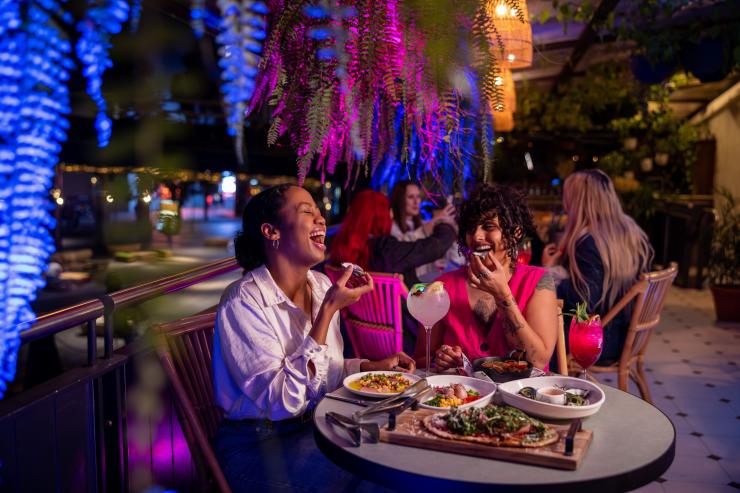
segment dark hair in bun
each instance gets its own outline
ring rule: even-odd
[[[265,223],[274,224],[279,224],[279,212],[285,203],[285,193],[294,185],[282,184],[264,190],[249,200],[243,210],[242,231],[237,233],[234,243],[236,260],[245,271],[250,271],[264,264],[266,260],[264,245],[264,238],[261,232],[261,225]]]

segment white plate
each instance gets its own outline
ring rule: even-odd
[[[505,403],[539,417],[557,419],[572,419],[585,417],[596,414],[605,401],[605,394],[598,386],[588,381],[576,378],[563,376],[550,376],[546,377],[538,377],[516,380],[505,383],[499,384],[498,388]],[[543,402],[527,398],[518,394],[519,390],[525,387],[531,387],[536,389],[555,385],[568,388],[576,388],[591,391],[587,398],[591,404],[584,406],[568,406]]]
[[[465,409],[473,407],[483,407],[490,402],[495,392],[497,387],[495,383],[475,378],[455,375],[437,375],[426,378],[431,387],[443,387],[453,384],[462,384],[467,387],[480,393],[481,397],[477,400],[458,407],[458,409]],[[435,394],[430,392],[422,400],[419,405],[422,408],[437,410],[449,410],[449,407],[436,407],[427,405],[422,402],[432,399]]]
[[[408,373],[404,373],[396,371],[369,371],[367,372],[361,372],[349,375],[343,380],[343,386],[349,391],[353,393],[364,397],[383,398],[394,396],[400,394],[400,392],[390,393],[368,392],[351,388],[349,384],[369,374],[389,374],[387,375],[402,374],[412,385],[421,379],[421,377]]]

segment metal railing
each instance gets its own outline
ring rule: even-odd
[[[97,298],[38,317],[30,328],[20,333],[21,345],[87,323],[87,338],[88,364],[92,365],[97,359],[97,339],[96,320],[103,316],[104,358],[110,358],[112,353],[113,329],[113,311],[118,308],[140,303],[157,297],[179,291],[193,285],[230,272],[240,268],[233,256],[194,268],[188,271],[115,292],[101,295]]]

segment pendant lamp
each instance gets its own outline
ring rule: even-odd
[[[483,0],[486,14],[493,24],[495,31],[488,32],[489,46],[510,68],[522,68],[531,66],[533,57],[532,32],[526,0]]]
[[[499,132],[511,132],[514,128],[514,123],[513,112],[509,111],[493,111],[494,127],[494,131]]]
[[[505,67],[501,67],[499,75],[494,77],[494,84],[502,89],[503,93],[503,106],[505,111],[514,112],[516,111],[516,96],[515,87],[511,71]]]

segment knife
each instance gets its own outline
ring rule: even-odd
[[[399,395],[383,400],[362,410],[356,411],[352,416],[355,422],[360,422],[363,417],[370,414],[374,414],[387,411],[401,405],[409,399],[417,396],[431,388],[426,380],[421,380]]]
[[[396,415],[400,414],[420,400],[422,396],[426,395],[433,388],[427,387],[417,394],[415,396],[407,398],[401,405],[392,409],[392,413]]]
[[[396,417],[402,413],[407,409],[414,406],[417,402],[418,403],[422,396],[428,393],[432,388],[428,386],[427,388],[418,393],[416,396],[408,398],[400,405],[389,410],[389,418],[387,427],[389,431],[394,431],[396,424]]]
[[[374,402],[342,396],[342,395],[327,393],[325,397],[339,401],[346,402],[365,407],[375,403]]]
[[[574,452],[574,446],[575,436],[577,432],[581,430],[581,419],[579,418],[573,421],[570,426],[565,439],[565,448],[564,455],[568,456],[572,456]]]
[[[395,415],[399,414],[409,408],[423,396],[433,389],[432,387],[428,386],[417,393],[399,402],[393,402],[385,406],[380,406],[366,409],[353,414],[353,418],[355,421],[359,421],[363,418],[371,414],[375,414],[387,412]]]

